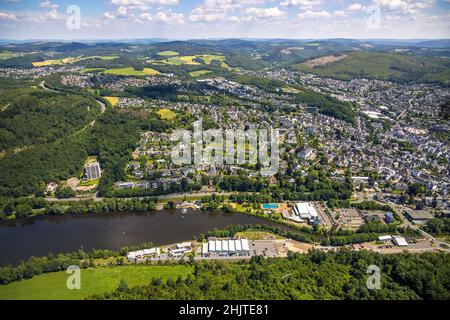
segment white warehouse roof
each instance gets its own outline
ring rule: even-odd
[[[251,250],[249,248],[249,243],[247,239],[241,239],[242,245],[242,249],[243,251],[247,251]]]
[[[242,245],[240,240],[234,240],[235,242],[235,247],[236,251],[242,251]]]
[[[222,251],[222,241],[218,240],[216,240],[216,251]]]
[[[393,239],[394,243],[399,246],[408,246],[408,244],[405,238],[403,237],[398,236],[394,236]]]
[[[235,241],[233,240],[228,240],[228,248],[230,252],[234,252],[236,251],[235,246]]]
[[[379,241],[387,241],[392,240],[392,236],[390,235],[386,235],[384,236],[380,236],[378,237]]]
[[[214,252],[216,249],[215,245],[215,241],[209,241],[208,245],[209,247],[209,251]]]
[[[222,240],[222,251],[229,251],[228,248],[228,240]]]
[[[294,209],[297,215],[301,217],[302,219],[317,218],[318,216],[318,214],[315,208],[312,203],[308,202],[304,202],[300,203],[297,203]]]

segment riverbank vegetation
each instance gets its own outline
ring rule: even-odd
[[[173,299],[182,300],[238,300],[253,299],[286,300],[324,299],[335,300],[393,300],[397,299],[412,300],[445,300],[450,298],[450,287],[448,283],[450,256],[446,254],[427,254],[413,255],[409,254],[389,255],[382,255],[366,251],[354,252],[347,250],[341,250],[336,253],[326,253],[319,251],[313,251],[303,255],[290,253],[288,259],[266,259],[262,257],[253,257],[250,262],[233,263],[221,262],[195,262],[193,275],[183,278],[162,280],[158,278],[151,279],[147,285],[124,289],[120,289],[101,295],[95,295],[91,299],[124,300],[130,299],[137,300],[169,300]],[[368,278],[367,269],[372,264],[381,267],[381,290],[369,290],[366,283]]]
[[[450,255],[442,253],[436,253],[383,255],[367,251],[351,251],[347,249],[342,249],[336,252],[311,251],[306,254],[289,253],[287,258],[273,258],[253,257],[250,261],[232,262],[217,261],[165,263],[158,265],[121,265],[120,259],[115,259],[116,263],[107,267],[95,267],[94,259],[108,258],[117,255],[117,252],[98,250],[86,254],[86,260],[81,264],[82,252],[70,254],[31,259],[15,268],[9,267],[0,268],[0,299],[83,299],[90,295],[92,299],[142,299],[146,300],[169,299],[191,300],[196,299],[272,299],[300,300],[307,299],[359,300],[403,299],[408,300],[446,300],[450,298],[449,271]],[[82,266],[81,290],[69,290],[65,287],[68,276],[63,270],[73,264]],[[370,265],[377,265],[381,270],[381,290],[368,290],[366,283],[369,276],[367,270]]]
[[[157,201],[155,198],[129,199],[107,199],[100,201],[89,200],[69,201],[48,202],[45,198],[18,198],[14,199],[4,198],[0,198],[0,220],[4,219],[11,220],[15,218],[20,219],[40,215],[54,215],[77,214],[91,214],[121,212],[146,212],[156,210],[156,205]]]

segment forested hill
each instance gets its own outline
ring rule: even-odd
[[[163,281],[159,279],[151,279],[148,286],[141,286],[128,289],[122,288],[104,295],[91,297],[93,299],[154,300],[159,299],[194,300],[198,299],[213,300],[279,299],[298,300],[303,299],[371,300],[400,299],[404,300],[417,299],[433,300],[450,298],[450,256],[446,254],[428,254],[414,255],[410,254],[390,255],[381,255],[365,251],[357,252],[342,250],[337,253],[326,253],[319,251],[313,251],[305,255],[291,254],[288,259],[265,259],[257,256],[249,262],[236,263],[208,262],[196,264],[194,275],[186,278],[170,279]],[[366,284],[368,276],[367,270],[370,265],[379,266],[382,275],[381,290],[369,290]]]

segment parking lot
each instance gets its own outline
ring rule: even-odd
[[[260,240],[256,241],[251,241],[250,254],[253,256],[258,255],[256,256],[272,257],[276,257],[278,256],[278,252],[276,247],[276,243],[275,241],[267,240]]]

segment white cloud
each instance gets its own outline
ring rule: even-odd
[[[105,12],[102,16],[102,18],[106,19],[107,20],[114,20],[116,18],[115,15],[109,12]]]
[[[310,9],[315,6],[321,5],[323,1],[321,0],[285,0],[281,2],[280,5],[284,7],[293,6],[299,6],[305,9]]]
[[[385,9],[395,11],[399,11],[405,14],[418,14],[421,10],[426,9],[432,6],[435,2],[435,0],[423,0],[419,1],[415,0],[373,0],[373,4]]]
[[[53,4],[49,1],[43,1],[45,2],[41,2],[39,5],[40,8],[57,9],[58,7],[58,5],[57,4]]]
[[[149,22],[154,22],[170,24],[183,24],[185,23],[185,19],[184,14],[180,13],[164,12],[159,12],[154,15],[153,15],[149,13],[144,13],[140,14],[136,20],[136,21],[140,23]]]
[[[153,5],[167,5],[169,6],[176,5],[180,2],[177,0],[111,0],[111,4],[119,6],[133,6],[137,7]]]
[[[256,8],[255,5],[259,5],[265,3],[265,0],[204,0],[200,5],[193,9],[189,18],[190,22],[216,22],[221,21],[238,22],[254,20],[255,18],[274,17],[282,15],[284,13],[278,7],[270,8]],[[246,12],[246,10],[250,10],[254,17],[243,16]],[[236,12],[236,14],[229,16],[231,12]]]
[[[332,16],[329,12],[324,10],[320,11],[317,11],[307,10],[298,14],[298,17],[302,19],[311,19],[324,18],[328,18]]]
[[[358,3],[354,3],[348,6],[348,10],[353,11],[360,11],[364,10],[364,6],[362,4]]]
[[[336,11],[332,14],[337,17],[342,17],[346,16],[346,12],[342,10],[337,10],[339,11]]]
[[[62,17],[58,12],[58,7],[60,7],[56,4],[54,4],[49,1],[44,1],[39,4],[40,9],[41,8],[47,9],[49,10],[45,15],[40,17],[39,19],[44,21],[47,20],[57,20],[62,19]]]
[[[214,22],[218,21],[223,20],[227,17],[227,13],[236,8],[237,3],[233,0],[206,0],[201,4],[192,10],[189,20],[193,22]]]
[[[3,20],[17,20],[17,16],[14,14],[9,13],[0,11],[0,21]]]
[[[287,13],[281,10],[277,7],[269,8],[258,8],[252,7],[245,10],[246,13],[249,14],[253,15],[253,17],[260,18],[277,18],[284,17]]]

